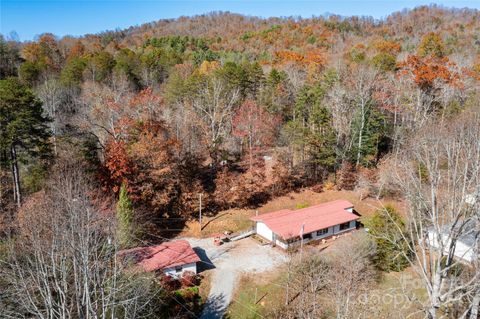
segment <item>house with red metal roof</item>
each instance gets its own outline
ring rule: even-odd
[[[262,214],[251,218],[255,223],[255,233],[272,243],[285,249],[301,243],[302,239],[304,243],[314,240],[318,240],[337,235],[350,231],[356,228],[356,223],[360,216],[354,213],[353,204],[345,200],[337,200],[297,210],[285,209],[273,212]]]
[[[118,255],[121,258],[129,259],[140,269],[147,272],[159,272],[174,277],[181,277],[186,270],[197,274],[197,263],[200,259],[194,250],[193,250],[188,241],[184,240],[175,240],[177,241],[165,242],[155,246],[141,247],[120,251]]]

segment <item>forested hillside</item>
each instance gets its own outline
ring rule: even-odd
[[[479,265],[457,274],[451,248],[431,258],[424,240],[427,228],[442,232],[447,225],[452,238],[460,238],[464,221],[479,220],[480,174],[480,12],[472,9],[452,9],[430,6],[392,14],[381,21],[365,17],[271,18],[265,19],[229,13],[217,13],[159,21],[127,29],[83,36],[59,38],[47,32],[31,42],[16,42],[0,36],[0,256],[7,261],[0,265],[0,306],[12,317],[84,318],[99,315],[132,318],[151,318],[150,314],[162,312],[164,318],[183,309],[198,311],[198,305],[167,298],[151,280],[139,279],[116,264],[117,249],[158,242],[180,233],[187,222],[198,219],[200,206],[204,215],[213,216],[228,208],[255,208],[271,199],[308,187],[315,192],[330,190],[356,190],[363,198],[389,198],[405,202],[406,211],[399,215],[390,207],[372,219],[372,234],[388,238],[380,243],[373,263],[382,271],[400,271],[409,266],[416,270],[426,296],[419,311],[434,319],[446,313],[452,318],[474,318],[480,306]],[[316,289],[310,305],[309,292],[301,286],[298,295],[303,303],[277,310],[276,317],[320,317]],[[345,283],[346,292],[334,285],[331,294],[339,297],[338,306],[350,296],[351,284]],[[316,279],[315,259],[310,270],[300,275],[304,283]],[[328,265],[339,283],[345,276],[337,274],[342,263]],[[371,260],[360,256],[370,272]],[[365,278],[359,270],[359,282]]]
[[[480,14],[474,10],[449,10],[432,6],[396,13],[381,21],[366,18],[334,16],[308,19],[288,18],[263,19],[227,13],[218,13],[160,21],[124,30],[74,38],[42,34],[35,42],[17,43],[1,39],[1,78],[19,77],[2,81],[2,110],[6,99],[20,99],[26,107],[35,105],[35,111],[6,107],[2,115],[2,154],[1,197],[5,230],[16,209],[34,193],[42,189],[52,165],[65,159],[80,161],[95,178],[99,189],[114,199],[123,184],[134,204],[136,221],[153,232],[164,218],[197,216],[198,196],[202,192],[206,211],[212,213],[227,207],[254,206],[269,198],[293,189],[316,185],[318,190],[327,182],[346,189],[377,180],[382,158],[432,120],[449,121],[464,110],[478,105],[480,72]]]

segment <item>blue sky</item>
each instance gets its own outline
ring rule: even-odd
[[[343,15],[365,15],[381,18],[393,12],[408,8],[412,8],[419,5],[435,3],[443,6],[460,8],[467,7],[480,9],[480,0],[439,0],[435,1],[411,0],[316,0],[303,1],[271,0],[256,1],[252,0],[200,1],[124,0],[102,0],[92,1],[64,0],[48,1],[32,0],[28,1],[18,0],[0,0],[0,33],[8,35],[14,30],[21,40],[30,40],[40,33],[50,32],[59,36],[70,35],[79,35],[127,27],[166,18],[175,18],[183,15],[190,16],[215,11],[229,11],[249,15],[266,17],[275,16],[295,16],[310,17],[314,15],[321,15],[328,12]]]

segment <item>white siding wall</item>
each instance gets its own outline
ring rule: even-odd
[[[455,254],[457,257],[470,262],[473,262],[473,255],[474,251],[473,248],[466,245],[462,242],[457,242],[455,249]]]
[[[348,229],[340,231],[339,224],[328,228],[328,232],[323,235],[317,236],[316,231],[312,233],[312,239],[304,239],[304,244],[312,240],[317,240],[346,232],[351,230],[356,227],[356,221],[351,221]],[[256,233],[262,237],[269,241],[273,240],[274,236],[273,232],[263,222],[257,221],[256,224]],[[277,239],[275,240],[275,244],[285,249],[287,249],[289,245],[290,247],[295,246],[300,244],[300,241],[288,244],[283,243]]]
[[[348,229],[347,229],[340,231],[339,229],[339,225],[336,225],[328,228],[328,233],[325,234],[320,236],[317,236],[316,231],[312,233],[312,238],[310,239],[304,239],[304,244],[314,240],[320,240],[320,239],[328,237],[350,231],[356,228],[356,221],[351,221]],[[288,246],[292,247],[300,245],[301,241],[299,239],[299,241],[291,243]],[[278,241],[277,240],[277,244],[281,247],[286,249],[288,247],[283,247],[286,245],[284,245]]]
[[[164,274],[174,277],[180,277],[182,276],[184,272],[188,271],[192,272],[196,274],[197,272],[197,270],[196,263],[189,263],[191,264],[186,264],[182,266],[182,270],[179,272],[177,272],[175,268],[167,268],[163,270]]]
[[[288,248],[288,244],[285,244],[278,240],[276,240],[276,245],[280,246],[281,248],[286,249]]]
[[[473,247],[469,247],[462,242],[461,241],[457,241],[454,252],[454,256],[458,258],[469,262],[473,262],[473,255],[474,251]],[[436,249],[440,248],[440,240],[437,239],[436,233],[432,231],[428,231],[428,244]],[[444,253],[447,254],[449,253],[450,240],[446,234],[442,236],[444,247]]]
[[[256,222],[256,233],[269,241],[272,241],[273,239],[273,234],[271,230],[269,229],[267,225],[266,225],[262,222]]]

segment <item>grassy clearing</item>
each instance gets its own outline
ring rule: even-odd
[[[286,274],[284,269],[280,269],[275,272],[266,273],[259,275],[243,275],[239,282],[231,303],[227,311],[228,317],[232,319],[243,319],[266,318],[272,309],[276,309],[282,304],[285,299],[285,293],[283,288],[284,276]]]
[[[200,226],[198,221],[188,221],[179,236],[186,237],[198,237],[203,238],[212,236],[213,234],[222,233],[226,231],[236,232],[247,229],[253,226],[253,222],[248,219],[255,214],[255,210],[235,209],[231,209],[225,211],[219,212],[216,216],[203,218],[202,225],[202,229],[200,232]]]
[[[416,319],[424,318],[424,314],[420,311],[421,307],[420,302],[424,301],[426,297],[426,291],[421,285],[417,276],[410,267],[401,272],[382,273],[380,281],[376,285],[372,287],[368,294],[361,298],[363,306],[371,310],[370,314],[371,318],[389,318],[393,319],[400,318],[407,318]]]
[[[282,209],[297,209],[323,203],[334,200],[343,199],[349,200],[355,205],[355,209],[364,217],[370,216],[372,213],[383,205],[390,204],[400,212],[404,211],[404,206],[402,202],[391,200],[385,200],[379,201],[373,198],[368,198],[360,201],[360,193],[352,191],[343,191],[330,190],[320,193],[316,193],[308,189],[297,192],[293,192],[287,195],[276,198],[255,209],[232,209],[219,212],[216,216],[203,218],[202,226],[203,225],[201,232],[198,221],[188,221],[180,236],[207,237],[217,233],[222,233],[227,230],[234,232],[247,229],[254,224],[248,219],[255,215],[257,210],[259,214],[275,211]]]

